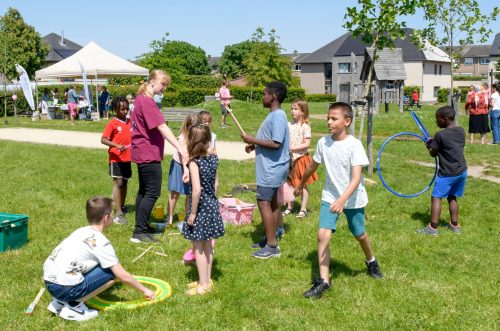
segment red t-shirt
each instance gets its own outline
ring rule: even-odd
[[[140,95],[136,97],[134,104],[134,109],[132,112],[132,150],[132,162],[139,163],[161,162],[163,160],[164,146],[164,139],[157,127],[165,123],[162,113],[158,111],[158,108],[153,99],[143,95]]]
[[[418,101],[419,99],[419,93],[417,92],[413,92],[412,94],[412,98],[414,101]]]
[[[113,118],[113,119],[109,121],[105,128],[103,132],[102,137],[106,138],[117,144],[123,145],[127,148],[123,152],[116,148],[110,146],[108,150],[110,163],[117,162],[131,162],[131,125],[129,120],[124,121],[117,118]]]

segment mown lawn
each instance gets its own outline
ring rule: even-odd
[[[319,300],[305,300],[302,295],[318,272],[316,254],[316,235],[324,170],[320,167],[320,180],[311,187],[310,216],[300,221],[291,216],[286,219],[286,234],[281,242],[282,254],[281,258],[263,261],[252,258],[250,244],[262,237],[263,231],[259,213],[256,209],[252,225],[226,228],[226,236],[217,242],[214,270],[215,290],[207,296],[192,298],[184,295],[185,284],[196,279],[196,269],[182,264],[181,257],[189,243],[179,235],[164,236],[156,249],[168,255],[164,257],[148,253],[136,263],[131,262],[143,251],[129,241],[135,212],[128,215],[129,225],[111,227],[107,232],[123,265],[134,274],[164,279],[173,287],[173,296],[164,302],[131,311],[123,310],[102,313],[99,318],[83,323],[68,322],[53,316],[45,309],[51,298],[46,292],[31,317],[23,313],[42,285],[42,264],[53,248],[76,228],[86,225],[84,207],[86,198],[97,194],[111,196],[111,181],[107,174],[107,156],[104,151],[0,141],[1,176],[0,211],[29,214],[28,244],[19,249],[0,253],[0,326],[7,330],[46,329],[92,329],[155,330],[162,329],[307,330],[422,329],[445,330],[498,330],[500,323],[499,280],[500,264],[497,229],[500,225],[497,208],[499,185],[485,180],[469,178],[464,199],[459,200],[463,233],[457,236],[443,229],[437,239],[415,234],[413,230],[424,226],[430,218],[430,193],[411,199],[398,198],[388,193],[375,175],[371,179],[377,183],[366,186],[370,201],[367,207],[367,229],[385,278],[377,281],[366,276],[362,253],[350,235],[344,217],[332,240],[331,253],[332,290]],[[387,165],[384,174],[405,190],[418,190],[433,170],[413,162],[430,160],[420,144],[402,142],[387,153]],[[254,182],[254,162],[220,161],[220,193],[228,192],[236,184]],[[417,130],[409,115],[392,112],[375,118],[376,149],[388,136],[397,132]],[[466,146],[466,157],[469,165],[486,163],[498,166],[499,147],[474,144]],[[236,103],[233,107],[242,123],[247,123],[248,131],[256,130],[266,113],[262,106]],[[203,105],[214,113],[214,127],[220,140],[237,139],[237,130],[234,125],[225,130],[217,129],[218,104]],[[423,121],[432,134],[436,131],[431,110],[421,112]],[[132,208],[137,188],[137,176],[131,180],[127,205]],[[112,295],[127,299],[138,297],[136,293],[123,288],[113,291]],[[168,162],[164,162],[164,191],[160,201],[165,205]],[[324,122],[313,119],[313,132],[325,132]],[[254,197],[246,192],[239,197],[252,203]],[[443,204],[442,224],[448,220],[447,207]],[[101,123],[89,123],[94,131],[101,131]],[[320,112],[324,105],[314,105],[313,113]],[[167,233],[175,233],[176,229],[168,229]]]

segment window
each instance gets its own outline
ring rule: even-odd
[[[435,86],[434,85],[433,94],[434,97],[438,97],[438,93],[440,88],[440,86]]]
[[[467,58],[464,58],[464,64],[467,65],[472,65],[473,63],[473,58],[469,58],[471,57]]]
[[[442,65],[439,65],[439,75],[442,75]]]
[[[437,70],[438,66],[436,65],[434,65],[434,75],[437,75]]]
[[[339,73],[350,73],[351,71],[351,64],[349,63],[339,63]]]
[[[294,67],[294,71],[301,71],[301,64],[295,64]]]
[[[324,67],[324,71],[325,81],[326,81],[330,80],[331,82],[332,76],[332,63],[325,63]],[[328,85],[327,83],[326,85]]]
[[[480,58],[480,63],[481,65],[485,65],[490,63],[490,59],[488,58]]]

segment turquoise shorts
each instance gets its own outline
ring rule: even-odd
[[[365,233],[365,217],[364,208],[357,208],[353,209],[344,209],[343,211],[346,216],[348,224],[349,229],[353,235],[353,236],[358,237]],[[319,228],[328,229],[332,230],[332,232],[336,232],[336,224],[339,217],[339,213],[334,213],[330,211],[330,203],[323,201],[321,203]]]

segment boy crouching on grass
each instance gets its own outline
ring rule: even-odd
[[[303,294],[307,298],[318,298],[330,288],[329,266],[330,260],[329,244],[332,232],[336,232],[336,224],[340,213],[345,212],[349,229],[359,243],[366,258],[366,265],[370,276],[376,278],[383,278],[377,261],[373,255],[369,238],[365,231],[365,217],[364,208],[368,202],[367,194],[362,182],[362,167],[369,164],[368,158],[360,141],[347,133],[348,128],[352,122],[353,111],[350,105],[342,102],[337,102],[330,105],[327,118],[330,135],[320,139],[317,145],[312,164],[308,167],[299,185],[293,194],[299,195],[303,189],[307,180],[317,169],[322,162],[326,166],[326,180],[322,195],[320,214],[320,221],[318,233],[318,259],[321,278],[314,281],[312,287]]]
[[[83,302],[97,295],[114,284],[115,278],[143,293],[146,299],[150,300],[154,299],[154,292],[145,287],[123,268],[119,262],[113,247],[109,241],[103,234],[104,230],[113,224],[112,214],[112,199],[96,196],[86,201],[86,214],[89,225],[78,229],[58,245],[44,263],[44,279],[48,292],[54,297],[47,307],[49,311],[67,320],[85,321],[98,316],[97,310],[89,309]]]

